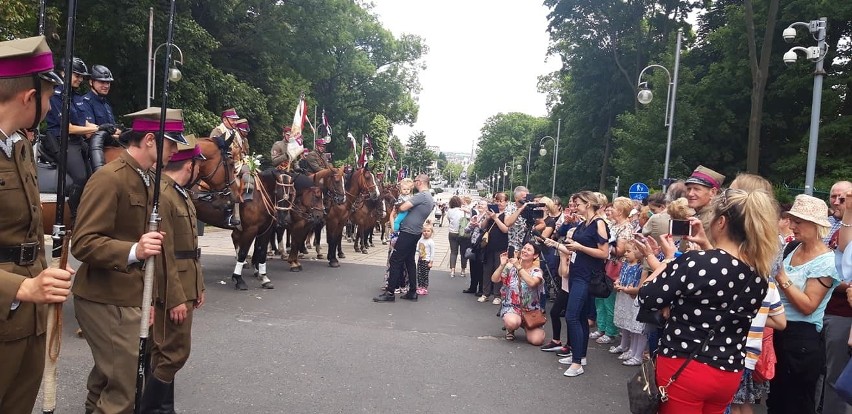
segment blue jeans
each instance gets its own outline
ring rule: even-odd
[[[570,278],[569,293],[565,316],[569,340],[572,348],[572,363],[580,364],[582,358],[586,357],[589,339],[589,334],[588,317],[593,313],[593,298],[589,293],[588,289],[589,285],[587,280],[574,277]]]

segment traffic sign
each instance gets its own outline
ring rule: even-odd
[[[629,188],[629,197],[634,200],[642,200],[649,196],[649,189],[647,185],[643,183],[639,182],[640,183],[633,183]]]

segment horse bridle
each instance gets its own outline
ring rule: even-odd
[[[343,174],[341,172],[340,179],[341,177],[340,183],[342,191],[338,191],[336,184],[336,180],[334,179],[337,175],[333,168],[329,168],[332,172],[330,176],[323,179],[332,178],[332,185],[327,186],[326,193],[335,203],[340,204],[345,203],[347,194],[345,188],[345,179]]]
[[[363,185],[366,179],[363,172],[358,176],[358,182],[360,191],[357,195],[351,193],[347,190],[346,194],[354,198],[357,198],[363,195],[372,198],[374,191],[378,191],[378,186],[374,180],[372,181],[372,185],[370,186]]]
[[[220,168],[224,168],[227,181],[222,189],[213,189],[197,192],[197,197],[200,199],[211,199],[216,196],[223,197],[229,197],[231,194],[230,186],[236,182],[236,176],[231,169],[227,167],[226,157],[229,157],[229,153],[224,150],[220,149],[220,159],[216,166],[211,173],[203,176],[199,173],[199,176],[187,187],[192,188],[198,185],[201,189],[200,182],[204,181],[206,185],[209,179],[216,175]]]

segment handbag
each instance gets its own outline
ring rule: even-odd
[[[624,262],[620,260],[614,259],[607,259],[605,265],[604,271],[609,278],[614,281],[619,279],[621,270],[624,264]]]
[[[775,367],[777,360],[774,348],[774,329],[765,326],[763,334],[761,353],[757,361],[752,375],[755,382],[767,382],[774,378],[775,374]]]
[[[714,337],[716,332],[722,325],[726,318],[722,317],[709,332],[707,336],[699,346],[695,347],[683,363],[664,386],[659,386],[656,381],[656,369],[654,358],[644,362],[637,373],[628,380],[627,387],[630,410],[632,414],[657,414],[661,403],[668,401],[667,388],[673,384],[687,366],[697,355],[700,350],[706,347],[710,340]],[[749,284],[745,283],[743,287],[737,295],[741,295]],[[737,309],[732,304],[729,309]]]
[[[547,320],[545,315],[543,311],[539,309],[537,310],[533,310],[521,309],[522,327],[526,330],[534,329],[539,328],[545,325]]]
[[[490,232],[492,228],[493,228],[495,223],[492,223],[492,224],[486,232],[481,236],[481,241],[480,239],[479,245],[481,249],[485,249],[487,247],[489,240]]]
[[[589,283],[588,290],[591,295],[598,298],[606,298],[610,296],[614,289],[613,282],[606,274],[603,269],[593,271]]]
[[[474,252],[472,247],[467,247],[464,253],[464,258],[470,260],[468,261],[472,261],[476,260],[476,253]]]

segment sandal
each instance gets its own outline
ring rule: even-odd
[[[515,338],[514,331],[508,331],[505,335],[505,339],[508,341],[513,341]]]

